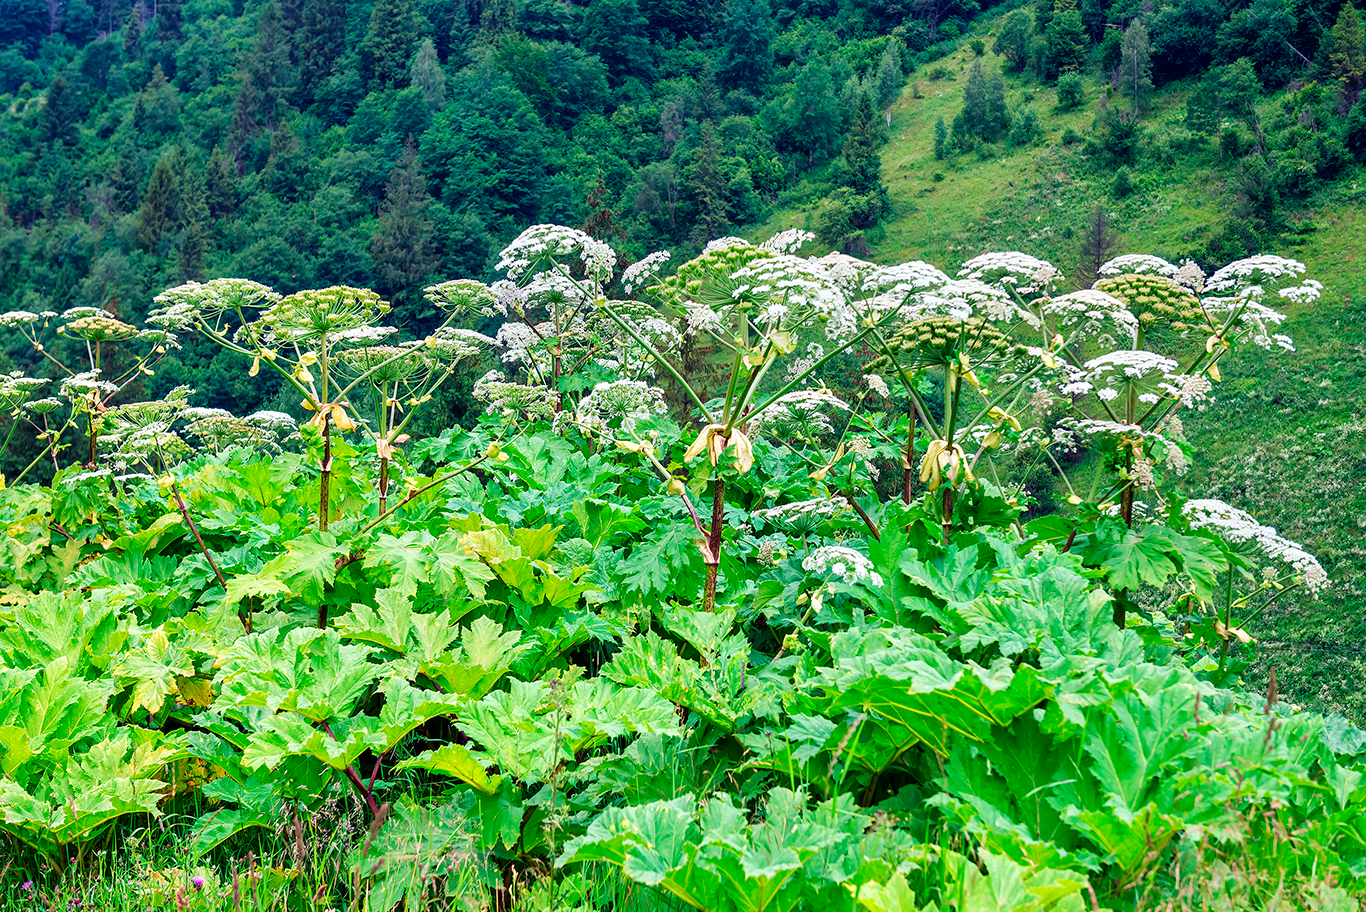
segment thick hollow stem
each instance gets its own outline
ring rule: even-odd
[[[714,609],[719,566],[720,550],[723,542],[724,520],[724,500],[725,484],[724,479],[718,477],[714,482],[712,520],[706,555],[707,573],[704,595],[704,610],[711,613]]]
[[[327,530],[328,526],[331,462],[330,431],[330,413],[325,412],[322,420],[323,454],[320,477],[319,526],[321,530]]]

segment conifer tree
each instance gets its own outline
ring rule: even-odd
[[[882,196],[886,191],[881,182],[881,161],[877,150],[884,137],[881,121],[874,109],[867,92],[860,95],[853,120],[842,148],[842,183],[860,194]]]
[[[302,0],[300,11],[300,27],[294,37],[297,61],[300,72],[301,105],[310,104],[332,72],[334,64],[345,48],[345,6],[342,0]]]
[[[1044,75],[1053,80],[1061,74],[1081,71],[1084,65],[1088,40],[1076,0],[1057,0],[1053,13],[1045,29],[1046,47],[1043,60]]]
[[[136,216],[136,240],[139,246],[154,253],[159,252],[163,240],[175,232],[180,208],[180,199],[175,170],[172,160],[173,155],[168,153],[159,159],[151,175]]]
[[[66,144],[74,141],[79,118],[75,94],[70,85],[64,77],[59,75],[53,80],[44,96],[43,105],[39,112],[38,125],[40,136],[47,142]]]
[[[726,179],[721,168],[720,155],[712,122],[708,120],[702,124],[701,141],[687,170],[688,186],[698,211],[697,226],[704,237],[698,239],[704,241],[718,237],[722,228],[727,224],[727,202],[725,197]]]
[[[124,59],[131,62],[138,57],[143,29],[143,23],[136,9],[131,9],[125,24],[122,36],[122,44]]]
[[[406,77],[409,63],[413,55],[415,41],[420,29],[420,19],[412,0],[375,0],[368,29],[363,44],[370,77],[376,88],[394,88]]]
[[[1330,58],[1333,74],[1341,86],[1343,109],[1350,108],[1360,97],[1366,72],[1366,41],[1359,12],[1349,0],[1342,7],[1332,31],[1332,52]]]
[[[295,91],[297,76],[291,61],[291,42],[284,26],[277,0],[266,0],[258,16],[256,33],[251,50],[243,61],[243,70],[251,76],[252,84],[259,98],[256,116],[264,120],[267,127],[273,129],[283,111],[285,100]]]
[[[447,62],[454,68],[459,68],[467,62],[469,49],[473,36],[468,8],[464,0],[456,0],[451,18],[448,47],[448,57]]]
[[[942,115],[937,118],[935,126],[934,141],[934,152],[936,160],[943,160],[946,156],[948,148],[949,132]]]
[[[212,219],[224,218],[234,213],[238,205],[235,166],[225,154],[220,146],[215,146],[206,165],[204,178],[206,203]]]
[[[207,198],[206,173],[199,167],[186,168],[180,188],[182,214],[186,225],[178,251],[178,271],[182,282],[202,281],[205,273],[205,256],[208,250],[211,218]]]
[[[902,44],[897,38],[890,37],[881,57],[872,82],[872,91],[876,107],[885,113],[886,126],[891,127],[891,108],[900,96],[905,80],[901,58]]]
[[[1111,258],[1119,242],[1102,207],[1098,205],[1088,220],[1081,244],[1079,255],[1079,261],[1075,277],[1079,287],[1088,288],[1096,281],[1101,266]]]
[[[433,112],[440,110],[446,103],[446,77],[440,63],[434,42],[428,38],[423,40],[409,67],[410,84],[420,89],[424,99]]]
[[[431,202],[415,144],[410,136],[400,160],[392,171],[387,184],[385,200],[379,214],[379,223],[372,236],[370,251],[375,267],[380,292],[393,299],[399,299],[438,269],[439,261],[432,242],[434,223],[430,213]]]
[[[1151,53],[1148,30],[1140,19],[1135,19],[1124,32],[1121,50],[1121,81],[1122,89],[1131,102],[1134,116],[1139,116],[1146,96],[1153,87]]]

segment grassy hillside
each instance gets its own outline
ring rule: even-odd
[[[1292,310],[1285,329],[1298,343],[1296,353],[1244,352],[1228,362],[1213,406],[1187,420],[1188,435],[1203,457],[1185,479],[1189,491],[1219,497],[1248,510],[1319,556],[1335,581],[1321,600],[1292,594],[1254,625],[1263,656],[1254,673],[1263,676],[1274,666],[1282,693],[1306,705],[1366,719],[1366,638],[1366,384],[1366,215],[1361,210],[1366,182],[1359,166],[1300,203],[1282,206],[1283,230],[1267,251],[1302,259],[1325,287],[1322,301]],[[1167,137],[1179,133],[1191,85],[1176,84],[1157,91],[1143,116],[1144,138],[1130,196],[1117,200],[1112,193],[1115,170],[1086,154],[1084,142],[1062,143],[1066,129],[1085,137],[1093,130],[1102,88],[1089,79],[1086,104],[1069,112],[1058,111],[1055,90],[1025,77],[1006,75],[1010,110],[1031,105],[1039,116],[1044,136],[1028,148],[989,147],[988,157],[973,152],[936,161],[933,150],[936,119],[950,122],[962,106],[962,84],[974,53],[966,46],[940,63],[917,71],[893,111],[889,142],[882,150],[882,166],[894,213],[870,240],[880,261],[922,258],[948,269],[983,251],[1017,249],[1050,259],[1069,275],[1076,263],[1085,220],[1101,203],[1122,239],[1115,253],[1151,252],[1173,261],[1194,256],[1208,271],[1218,266],[1201,256],[1231,203],[1225,185],[1233,166],[1213,147],[1172,156]],[[787,210],[769,220],[767,231],[815,224],[812,210]],[[1286,96],[1273,94],[1260,103],[1265,116],[1274,117]],[[983,64],[990,71],[1004,63],[988,51]],[[990,48],[990,21],[979,32]],[[931,79],[937,66],[949,75]]]

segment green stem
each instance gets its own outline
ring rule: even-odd
[[[645,340],[624,320],[608,304],[603,307],[604,312],[639,345],[643,347],[655,361],[665,369],[670,375],[688,394],[697,406],[708,424],[718,424],[695,390],[670,363]]]

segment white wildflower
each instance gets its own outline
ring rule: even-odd
[[[1121,275],[1154,274],[1173,278],[1178,271],[1178,267],[1159,257],[1146,254],[1127,254],[1109,260],[1100,267],[1097,274],[1101,278]]]
[[[882,577],[874,571],[874,565],[868,557],[853,549],[842,546],[823,546],[814,550],[803,560],[802,568],[810,573],[828,573],[847,584],[863,583],[872,588],[881,588],[884,584]]]

